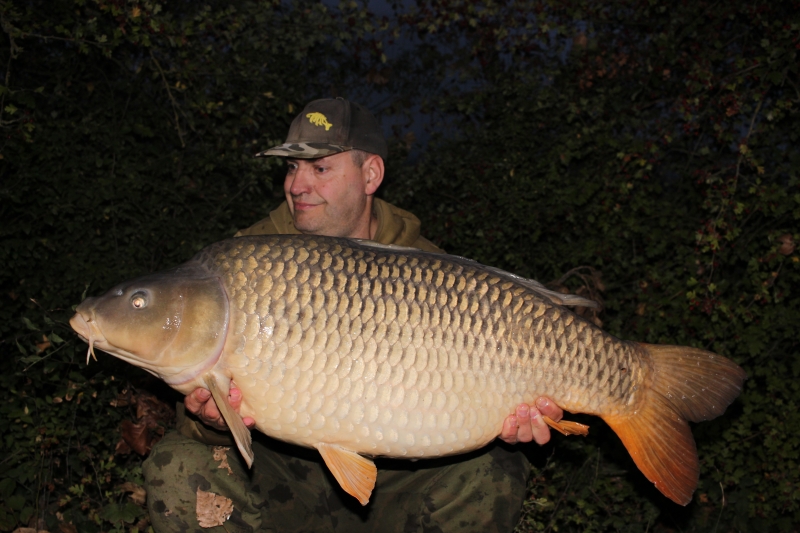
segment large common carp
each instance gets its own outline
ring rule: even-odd
[[[617,433],[642,472],[664,495],[681,504],[688,504],[697,485],[699,468],[696,447],[687,421],[709,420],[721,414],[739,393],[746,373],[726,358],[695,348],[649,345],[617,339],[567,309],[565,305],[586,304],[586,300],[551,292],[538,283],[463,258],[361,241],[314,236],[274,235],[225,240],[207,247],[183,265],[118,285],[102,296],[81,302],[70,325],[91,345],[154,373],[184,395],[200,386],[210,389],[249,465],[252,461],[250,433],[226,401],[232,379],[242,391],[241,415],[254,417],[257,429],[277,439],[317,449],[343,489],[366,504],[375,485],[376,469],[369,457],[424,458],[464,453],[484,446],[499,435],[504,419],[519,404],[546,395],[567,411],[599,415]]]

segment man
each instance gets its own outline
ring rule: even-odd
[[[185,398],[185,408],[204,423],[187,416],[181,405],[178,410],[178,430],[167,435],[154,449],[143,467],[148,493],[148,506],[155,531],[348,531],[510,531],[517,523],[530,467],[522,453],[494,445],[467,455],[428,461],[378,460],[378,479],[370,504],[364,508],[338,487],[316,451],[291,446],[254,434],[255,463],[250,473],[234,449],[211,448],[232,445],[226,425],[207,389],[198,389]],[[415,216],[373,196],[383,180],[387,147],[376,119],[364,108],[341,98],[312,101],[292,123],[286,143],[257,155],[286,157],[288,169],[284,185],[286,201],[266,218],[236,235],[303,233],[375,240],[382,243],[414,247],[433,252],[442,251],[419,234],[420,222]],[[547,443],[550,434],[541,414],[560,421],[563,411],[546,398],[539,398],[536,407],[521,405],[505,420],[500,438],[508,443],[529,442]],[[198,491],[211,492],[233,500],[234,512],[224,527],[204,528],[198,525],[196,512]],[[241,393],[234,385],[228,399],[237,411],[241,401]],[[254,426],[252,418],[244,418],[245,425]]]

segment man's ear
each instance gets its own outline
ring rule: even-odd
[[[373,154],[369,154],[362,165],[362,174],[365,179],[365,193],[368,195],[374,195],[381,184],[384,176],[385,169],[383,160],[379,155]]]

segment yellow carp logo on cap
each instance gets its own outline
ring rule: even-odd
[[[306,115],[306,116],[313,125],[320,126],[324,126],[327,132],[332,126],[327,120],[324,114],[317,112],[313,112]]]

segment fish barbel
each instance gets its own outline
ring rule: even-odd
[[[566,411],[598,415],[616,432],[642,472],[667,498],[687,505],[698,483],[699,469],[695,444],[687,421],[709,420],[721,414],[740,392],[746,373],[729,359],[697,348],[651,345],[617,339],[569,310],[568,305],[588,305],[585,299],[549,291],[540,284],[464,258],[363,241],[304,235],[272,235],[236,238],[211,245],[181,266],[117,285],[103,296],[82,301],[70,324],[90,345],[147,370],[185,395],[200,386],[210,390],[249,465],[253,461],[249,431],[226,401],[232,379],[242,392],[241,416],[254,417],[257,430],[280,440],[317,449],[343,489],[366,505],[375,483],[376,469],[370,457],[423,458],[464,453],[484,446],[499,435],[505,418],[520,403],[532,403],[538,396],[547,396]]]

